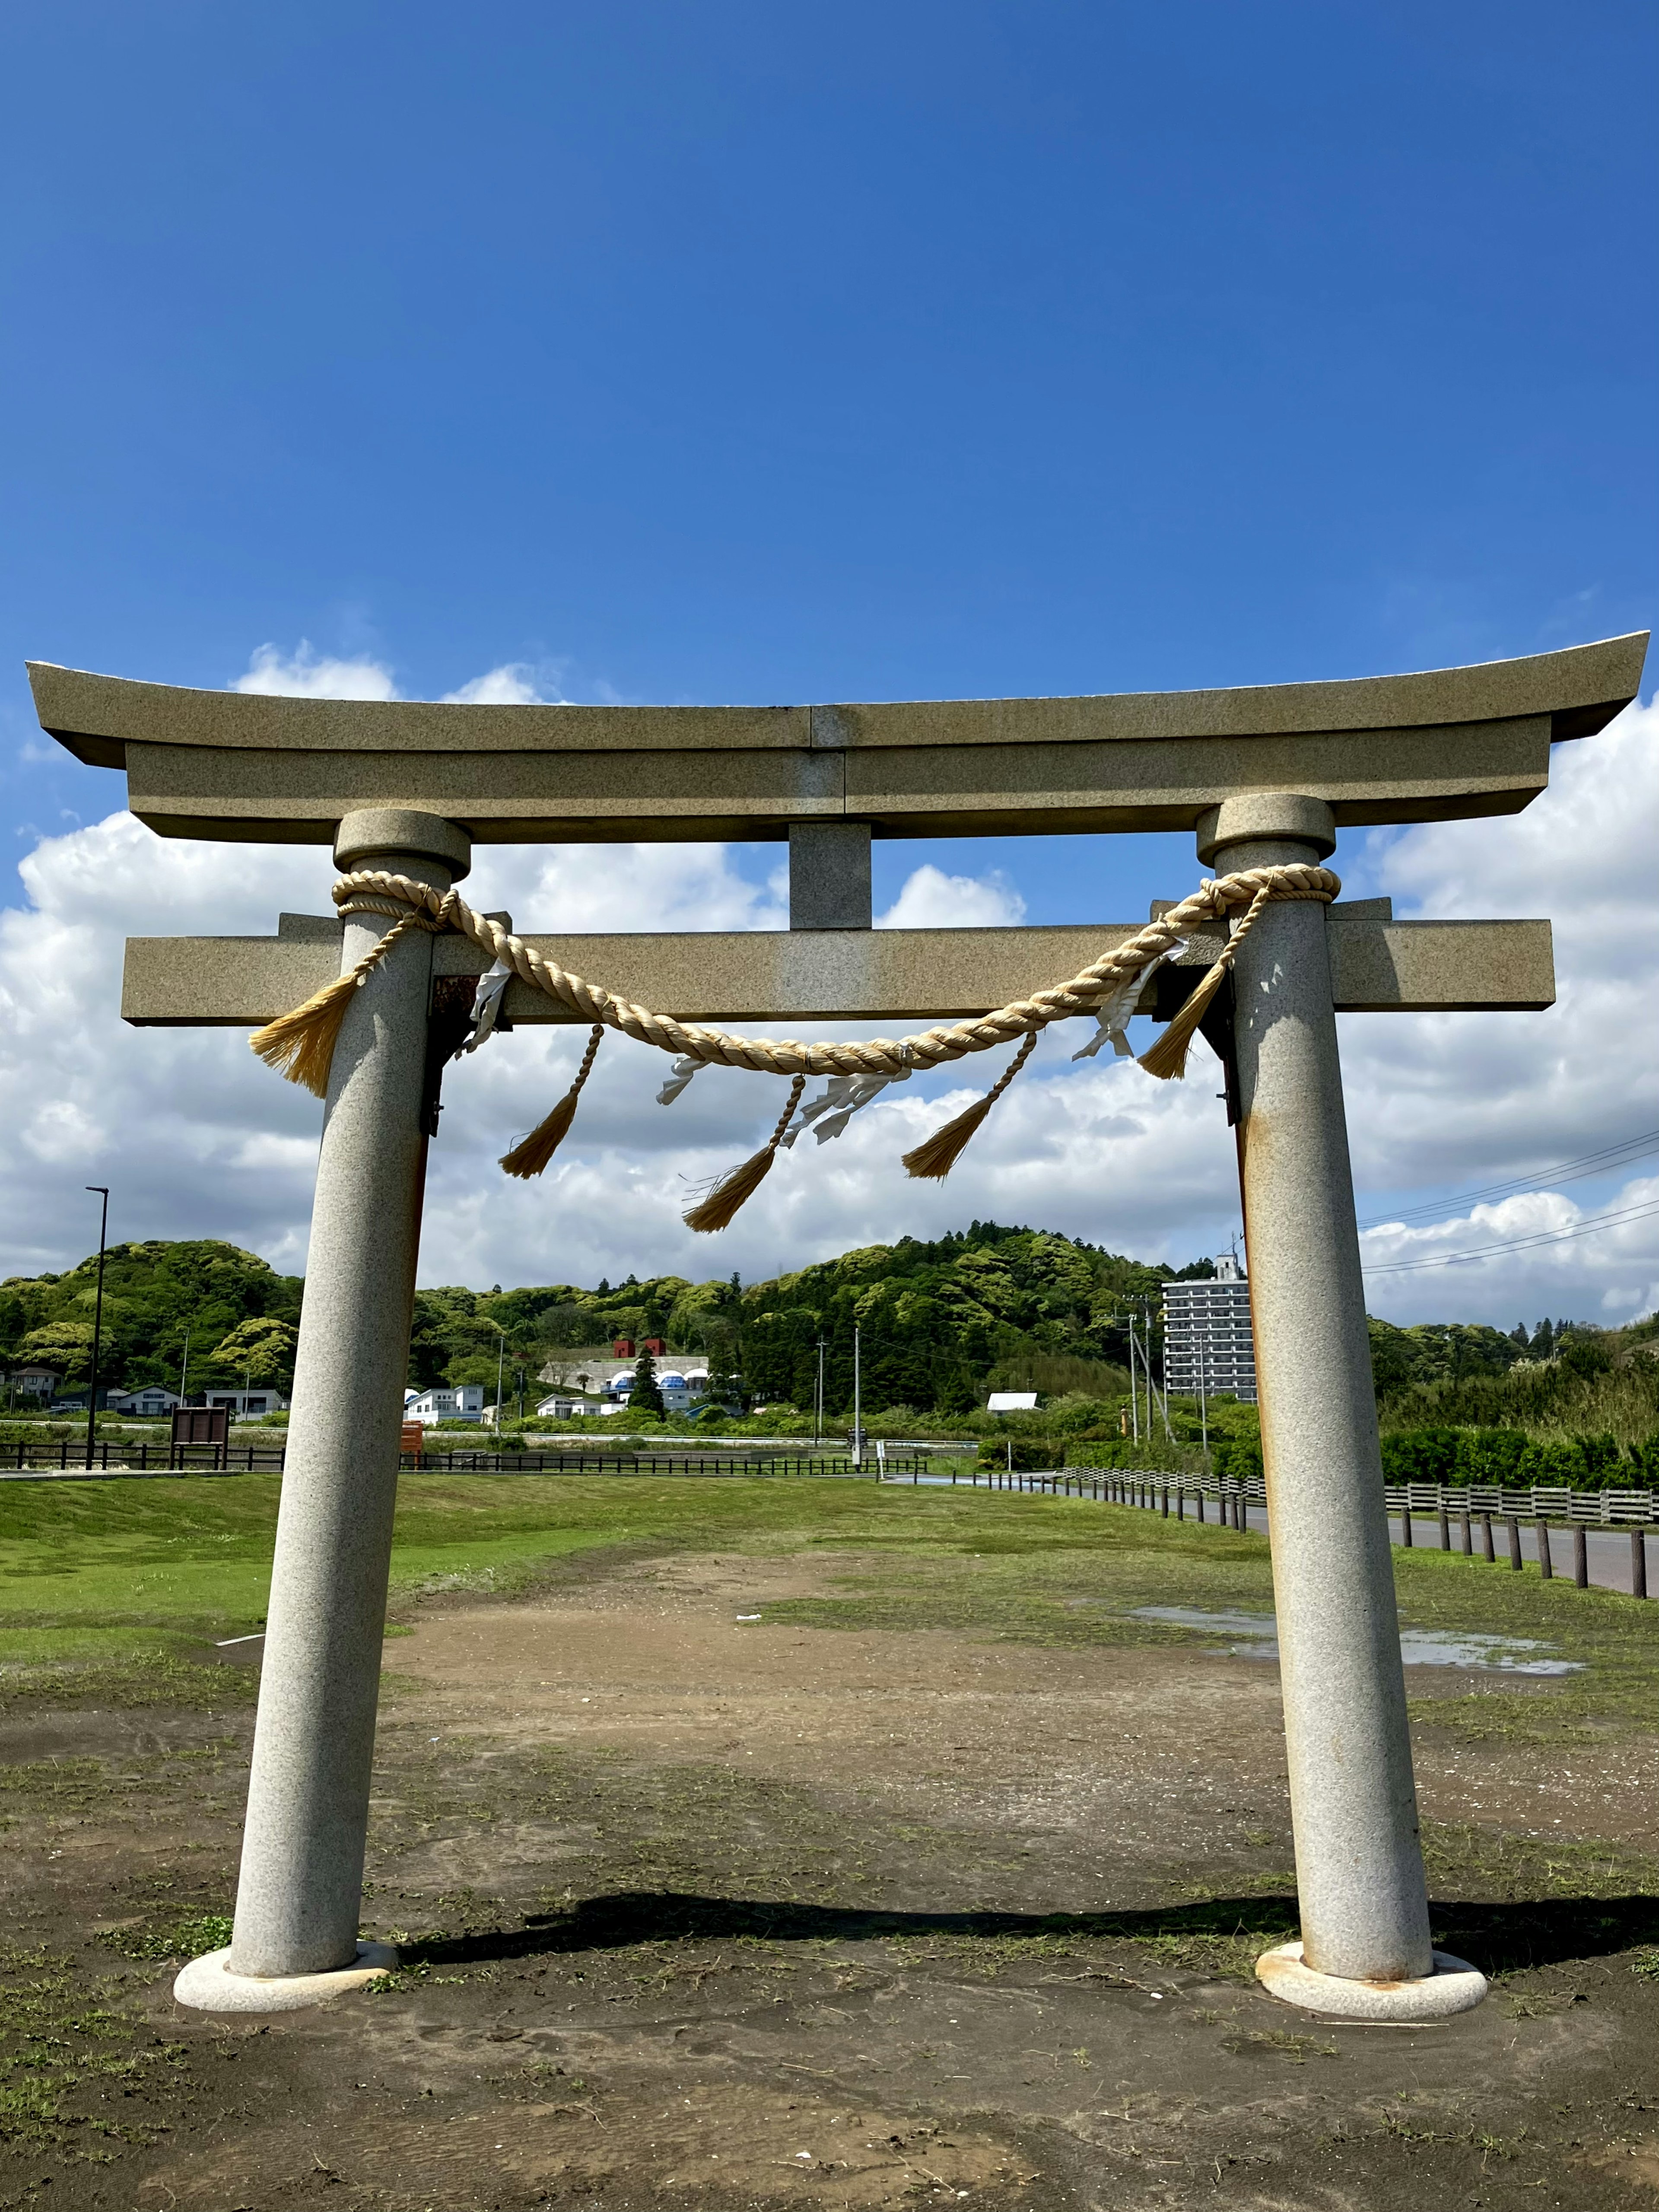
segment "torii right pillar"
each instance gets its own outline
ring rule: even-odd
[[[1280,901],[1267,907],[1238,952],[1235,975],[1240,1159],[1302,1936],[1259,1961],[1258,1976],[1272,1993],[1305,2008],[1353,2019],[1419,2021],[1469,2008],[1486,1995],[1486,1979],[1473,1968],[1431,1948],[1327,938],[1326,905]],[[1334,814],[1321,799],[1286,793],[1255,793],[1224,802],[1199,824],[1199,858],[1223,874],[1267,865],[1323,861],[1335,848]]]

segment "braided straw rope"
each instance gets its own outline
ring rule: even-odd
[[[380,871],[354,871],[337,880],[333,894],[343,915],[372,912],[398,917],[400,923],[460,933],[524,981],[575,1015],[682,1058],[780,1074],[897,1074],[936,1066],[1041,1030],[1053,1022],[1086,1012],[1195,929],[1245,906],[1251,923],[1268,903],[1280,900],[1331,902],[1340,890],[1340,878],[1322,866],[1298,864],[1257,868],[1214,878],[1068,981],[979,1017],[895,1040],[880,1037],[849,1043],[749,1038],[674,1019],[613,994],[572,973],[466,904],[453,890],[443,892],[401,875]],[[351,973],[361,982],[399,932],[393,930]],[[1224,973],[1244,932],[1233,933],[1215,966]],[[282,1020],[301,1022],[313,1001]]]

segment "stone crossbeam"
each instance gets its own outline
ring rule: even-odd
[[[1062,927],[533,936],[526,940],[568,969],[655,1011],[707,1023],[956,1019],[981,1013],[1068,977],[1135,933],[1130,924]],[[1338,1012],[1540,1011],[1554,1002],[1551,924],[1545,921],[1394,921],[1388,899],[1338,903],[1328,910],[1334,1001]],[[302,1001],[339,972],[340,924],[327,917],[282,915],[276,937],[128,939],[122,1001],[123,1018],[137,1026],[257,1026]],[[517,980],[507,990],[505,1012],[514,1024],[583,1023]],[[433,976],[481,975],[488,960],[469,940],[448,935],[434,941]],[[1191,940],[1187,962],[1207,966],[1221,939],[1204,933]],[[1141,1011],[1152,1012],[1151,983]]]
[[[1647,639],[1635,635],[1546,654],[1419,674],[1188,692],[793,707],[504,706],[302,699],[188,690],[30,664],[40,723],[84,763],[126,770],[131,811],[158,833],[177,836],[325,844],[344,815],[368,808],[413,808],[455,822],[474,842],[776,840],[806,822],[860,822],[881,836],[1194,830],[1206,811],[1248,792],[1299,792],[1328,804],[1339,827],[1498,815],[1521,810],[1547,785],[1550,744],[1595,732],[1636,695]]]

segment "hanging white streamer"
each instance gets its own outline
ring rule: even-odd
[[[476,988],[472,1009],[472,1029],[457,1048],[453,1057],[457,1059],[477,1049],[495,1031],[507,983],[514,979],[515,971],[508,962],[498,958],[491,969],[480,977]]]
[[[1117,1057],[1133,1056],[1127,1035],[1127,1022],[1133,1013],[1145,984],[1154,970],[1166,961],[1178,958],[1188,949],[1184,940],[1153,958],[1139,972],[1123,983],[1113,995],[1095,1010],[1099,1028],[1091,1041],[1072,1055],[1073,1062],[1094,1057],[1109,1039]]]
[[[706,1063],[689,1057],[674,1060],[672,1074],[664,1083],[657,1096],[657,1103],[666,1106],[673,1103],[689,1085],[694,1077]]]
[[[872,1101],[890,1083],[908,1079],[911,1071],[908,1067],[895,1076],[865,1073],[828,1078],[823,1093],[802,1106],[780,1142],[784,1148],[793,1148],[796,1137],[815,1123],[814,1133],[820,1144],[841,1134],[854,1115]]]

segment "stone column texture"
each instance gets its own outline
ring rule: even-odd
[[[388,1573],[417,1249],[425,1149],[420,1123],[434,938],[411,932],[353,997],[333,1058],[320,1150],[230,1962],[234,1972],[275,1978],[337,1969],[356,1958]],[[341,963],[349,968],[392,923],[367,915],[345,922]],[[392,852],[373,864],[447,889],[451,875],[439,862]]]
[[[1430,1933],[1328,949],[1325,905],[1284,902],[1267,907],[1237,956],[1236,1036],[1243,1128],[1241,1150],[1249,1288],[1258,1376],[1291,1796],[1305,1964],[1320,1972],[1349,1978],[1399,1980],[1431,1972]],[[1255,836],[1217,853],[1217,872],[1322,859],[1322,847],[1299,840]]]

